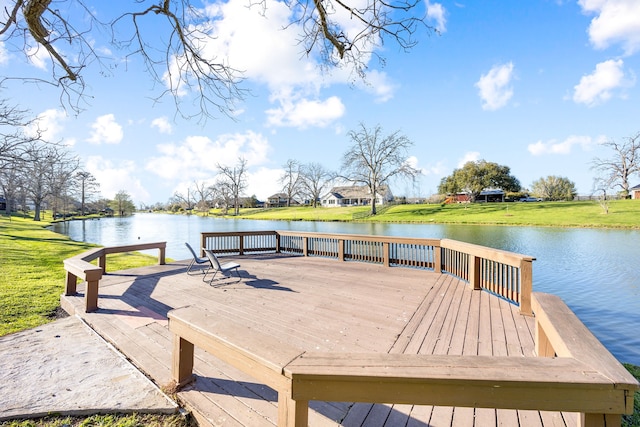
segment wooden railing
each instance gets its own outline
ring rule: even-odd
[[[110,254],[131,252],[144,250],[159,249],[158,262],[159,266],[165,264],[165,260],[166,242],[150,243],[111,247],[97,248],[64,260],[64,267],[66,271],[66,283],[64,295],[72,295],[76,294],[76,288],[78,279],[86,281],[85,300],[85,312],[95,311],[98,307],[98,293],[99,283],[103,275],[106,274],[107,255]],[[97,266],[90,263],[97,259]]]
[[[475,289],[484,289],[519,305],[522,314],[531,315],[532,265],[533,257],[447,239],[427,239],[384,236],[339,234],[286,231],[256,231],[252,232],[207,232],[201,234],[201,247],[210,249],[219,254],[234,254],[241,255],[264,252],[298,254],[305,256],[318,256],[332,258],[342,261],[355,261],[379,264],[389,267],[405,267],[429,269],[439,273],[448,273],[468,282]]]

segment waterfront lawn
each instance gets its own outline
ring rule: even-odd
[[[640,200],[617,200],[609,202],[609,213],[605,214],[601,206],[594,201],[558,202],[534,202],[530,203],[516,202],[464,204],[447,204],[396,205],[384,210],[382,214],[356,219],[360,221],[399,223],[485,224],[492,225],[541,226],[575,227],[640,228]],[[370,208],[366,206],[342,208],[304,207],[241,210],[239,218],[271,220],[350,221],[356,216],[366,214]]]
[[[34,222],[32,218],[0,216],[0,296],[0,336],[41,325],[55,319],[59,313],[60,297],[64,289],[65,275],[63,260],[96,246],[80,242],[71,241],[68,237],[46,230],[47,222]],[[116,254],[108,256],[108,266],[115,270],[153,264],[158,258],[141,254]]]

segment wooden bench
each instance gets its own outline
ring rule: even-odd
[[[515,357],[333,353],[307,353],[278,339],[196,307],[185,307],[169,312],[169,328],[174,334],[172,375],[180,387],[192,379],[194,344],[278,391],[278,426],[300,427],[307,425],[309,400],[406,404],[579,412],[584,414],[579,423],[587,427],[620,425],[621,414],[633,412],[633,393],[639,385],[630,375],[613,380],[592,366],[573,357]]]
[[[153,243],[145,243],[112,247],[95,248],[63,261],[66,272],[65,287],[64,296],[76,295],[77,281],[79,279],[86,281],[85,298],[85,312],[91,312],[98,309],[98,297],[99,283],[103,275],[106,274],[106,256],[109,254],[122,253],[153,249],[159,249],[158,262],[159,265],[165,265],[166,242],[157,242]],[[63,308],[68,312],[72,312],[72,307],[68,306]],[[99,261],[97,266],[89,263],[97,259]]]
[[[172,376],[179,388],[190,382],[193,378],[194,344],[223,361],[249,375],[278,392],[278,425],[282,427],[289,426],[307,426],[308,402],[296,402],[291,399],[291,380],[284,375],[284,367],[301,355],[303,351],[273,337],[239,324],[230,319],[196,307],[185,307],[172,310],[168,313],[169,328],[174,337],[172,364]],[[302,405],[302,410],[297,410],[297,405]]]

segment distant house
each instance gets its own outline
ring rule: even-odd
[[[640,184],[629,189],[629,192],[631,199],[635,199],[640,200]]]
[[[357,186],[349,186],[333,187],[326,195],[321,198],[321,203],[323,207],[336,207],[357,206],[370,205],[372,200],[372,196],[367,186]],[[386,185],[376,194],[376,204],[381,206],[390,202],[393,200],[393,196],[390,190]]]
[[[2,196],[0,196],[0,211],[5,211],[7,206],[6,199]]]
[[[266,203],[265,207],[269,208],[282,207],[286,207],[289,199],[286,193],[277,193],[268,197]],[[293,198],[291,198],[290,204],[291,206],[296,205],[300,205],[300,202]]]
[[[505,194],[503,190],[497,189],[486,189],[481,192],[476,198],[475,202],[504,202]],[[448,198],[448,203],[468,203],[472,200],[470,194],[461,192],[453,195]]]

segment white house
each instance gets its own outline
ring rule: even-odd
[[[340,207],[357,206],[370,205],[372,200],[371,194],[367,186],[349,186],[333,187],[326,195],[321,198],[321,203],[323,207]],[[376,195],[376,205],[381,206],[390,202],[394,199],[390,189],[384,185]]]
[[[633,199],[640,200],[640,184],[629,189],[629,193],[632,200]]]

